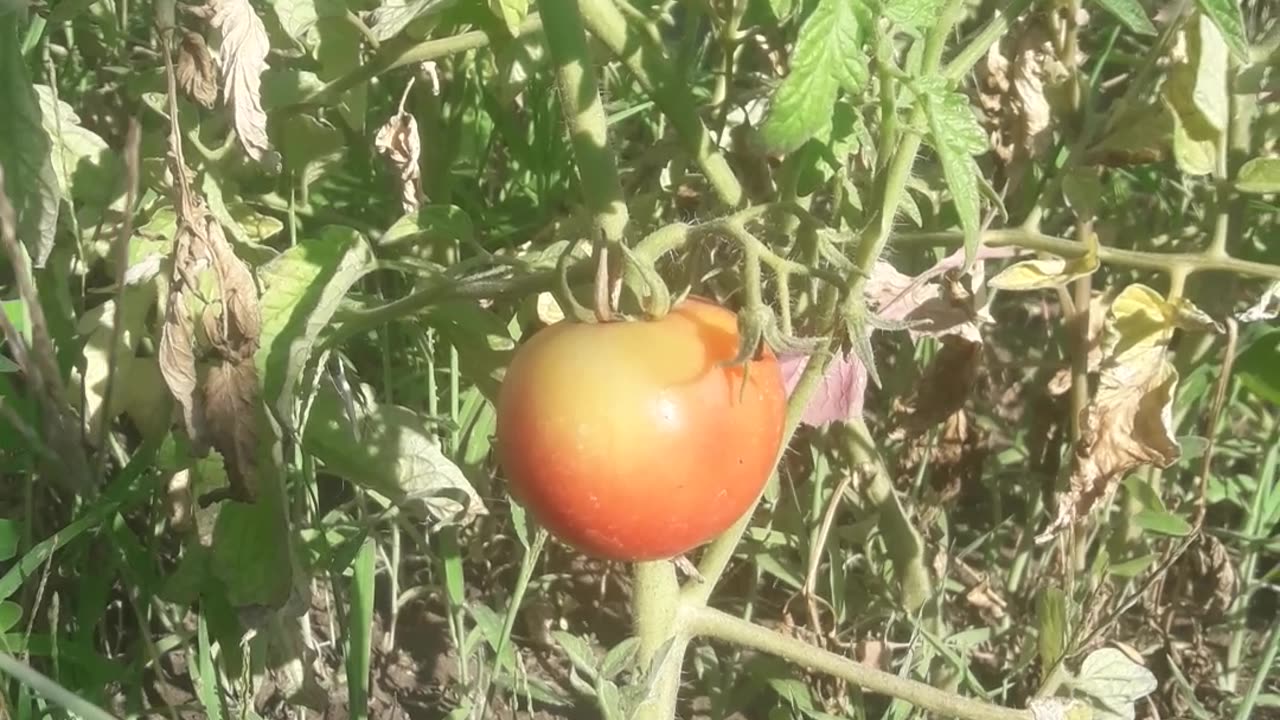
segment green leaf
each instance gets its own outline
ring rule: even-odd
[[[303,437],[303,445],[333,473],[361,487],[374,491],[418,517],[429,517],[439,523],[465,524],[476,516],[487,512],[482,502],[459,468],[443,454],[436,439],[428,432],[432,423],[429,417],[400,406],[362,402],[350,409],[357,417],[350,418],[332,382],[322,382],[313,402]]]
[[[1229,48],[1239,61],[1247,64],[1250,60],[1249,45],[1245,30],[1242,13],[1237,0],[1197,0],[1197,4],[1200,8],[1212,21],[1221,33]]]
[[[398,34],[412,22],[419,18],[433,15],[454,4],[453,0],[388,0],[370,14],[371,28],[378,41],[385,41]]]
[[[375,570],[376,546],[373,538],[368,538],[362,544],[354,562],[350,594],[351,598],[347,636],[346,671],[350,699],[348,704],[352,718],[362,720],[369,717],[369,692],[371,645],[375,594]]]
[[[590,644],[585,640],[571,633],[556,630],[552,632],[552,637],[565,653],[573,665],[581,672],[593,679],[597,676],[597,661],[596,656]]]
[[[222,502],[214,526],[210,571],[225,587],[227,600],[236,608],[255,606],[278,609],[286,602],[291,588],[292,572],[289,554],[289,533],[288,518],[279,487],[273,487],[276,481],[264,484],[255,503]]]
[[[197,618],[197,661],[198,683],[195,689],[206,714],[207,720],[222,720],[222,700],[217,672],[214,662],[207,621],[202,611]]]
[[[1038,636],[1042,678],[1047,677],[1063,654],[1067,633],[1066,599],[1062,590],[1056,587],[1047,587],[1038,595],[1037,604]]]
[[[38,96],[27,74],[25,61],[20,51],[19,23],[23,13],[11,12],[0,15],[0,109],[0,167],[3,171],[3,187],[16,211],[18,237],[25,243],[35,267],[43,267],[53,247],[61,195],[53,160],[52,145],[43,128]]]
[[[263,383],[263,397],[274,410],[278,421],[287,428],[293,428],[292,414],[295,387],[307,364],[319,335],[328,325],[339,304],[354,283],[372,269],[374,261],[368,243],[356,230],[340,226],[330,226],[321,231],[318,236],[301,242],[259,269],[259,281],[263,288],[261,301],[262,333],[256,360]]]
[[[18,551],[20,540],[20,527],[17,521],[10,519],[0,519],[0,562],[6,562],[16,556]]]
[[[1240,192],[1257,194],[1280,193],[1280,158],[1270,158],[1258,157],[1250,160],[1240,168],[1236,182],[1236,187]]]
[[[1138,527],[1153,533],[1177,537],[1183,537],[1189,534],[1193,529],[1190,523],[1178,515],[1167,511],[1151,510],[1142,510],[1133,517],[1134,524]]]
[[[625,639],[610,649],[601,663],[600,668],[600,675],[607,679],[612,679],[624,670],[632,666],[639,648],[639,638],[631,637]]]
[[[857,92],[867,83],[868,61],[862,47],[863,26],[870,24],[869,12],[859,0],[820,0],[799,31],[789,73],[773,95],[769,111],[761,130],[761,138],[766,146],[775,152],[789,152],[798,148],[830,123],[834,104],[840,87],[851,93]]]
[[[408,254],[427,259],[438,258],[451,254],[455,244],[469,244],[475,242],[474,226],[468,214],[458,207],[451,205],[425,205],[414,212],[401,217],[381,236],[374,241],[380,252],[389,251],[397,255]]]
[[[1245,387],[1258,396],[1280,406],[1280,329],[1270,331],[1253,341],[1238,357],[1235,364],[1235,373]]]
[[[775,18],[781,22],[789,18],[794,9],[795,0],[769,0],[769,6]]]
[[[52,164],[61,194],[65,197],[75,194],[77,198],[97,206],[106,206],[117,192],[122,165],[103,139],[95,133],[81,126],[79,117],[68,103],[55,98],[53,90],[47,85],[34,85],[40,105],[42,126],[52,145]]]
[[[987,138],[964,95],[928,87],[924,99],[932,143],[938,154],[964,233],[966,266],[974,259],[979,242],[979,216],[980,208],[978,182],[979,169],[972,156],[988,150]]]
[[[889,0],[884,3],[883,10],[884,15],[893,22],[902,26],[915,29],[922,29],[931,27],[936,22],[943,3],[942,0]]]
[[[1107,568],[1107,573],[1114,576],[1130,578],[1135,577],[1157,560],[1159,556],[1153,553],[1134,558],[1111,565]]]
[[[1130,30],[1138,34],[1152,36],[1156,35],[1156,29],[1137,0],[1095,0],[1098,4],[1120,21]]]
[[[1068,679],[1068,683],[1075,689],[1092,697],[1096,702],[1099,709],[1125,717],[1133,717],[1133,704],[1157,689],[1156,678],[1149,670],[1130,659],[1124,652],[1112,647],[1105,647],[1090,654],[1082,664],[1078,677]]]
[[[302,40],[309,30],[313,28],[320,17],[345,17],[346,7],[342,0],[272,0],[271,5],[276,14],[281,26],[290,37],[296,40]]]
[[[9,601],[0,601],[0,633],[6,632],[17,625],[21,619],[22,615],[22,606],[16,603]]]
[[[502,20],[508,31],[513,37],[517,35],[520,24],[524,21],[528,14],[529,6],[529,0],[488,0],[488,5],[495,16]]]

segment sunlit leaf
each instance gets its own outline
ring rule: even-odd
[[[0,13],[0,109],[0,166],[4,171],[4,189],[15,209],[18,224],[17,235],[25,243],[35,266],[42,268],[52,249],[62,193],[56,173],[51,141],[43,128],[38,96],[27,73],[26,62],[20,51],[22,44],[19,31],[21,12]]]
[[[1259,194],[1280,193],[1280,158],[1258,157],[1248,161],[1240,168],[1236,181],[1236,187],[1240,192]]]
[[[1156,29],[1146,14],[1145,10],[1137,0],[1096,0],[1097,4],[1101,6],[1119,20],[1132,31],[1138,34],[1152,36],[1156,35]]]

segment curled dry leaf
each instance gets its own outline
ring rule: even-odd
[[[232,109],[234,127],[241,144],[250,157],[258,161],[263,160],[269,148],[266,126],[267,117],[262,107],[260,91],[262,73],[267,69],[266,57],[270,48],[268,36],[264,25],[247,0],[211,0],[209,7],[212,12],[210,23],[221,34],[220,55],[224,103]]]
[[[978,64],[979,90],[978,100],[984,116],[984,123],[997,156],[1007,165],[1039,157],[1051,147],[1053,126],[1054,107],[1060,104],[1068,73],[1054,46],[1052,30],[1042,15],[1018,22],[1021,27],[990,47],[984,62]]]
[[[412,114],[401,111],[387,121],[377,134],[375,141],[375,147],[378,152],[388,158],[396,171],[401,193],[403,209],[407,212],[415,212],[420,205],[422,194],[419,160],[421,152],[421,147],[416,120]]]
[[[919,436],[934,426],[961,411],[977,380],[982,358],[982,344],[961,336],[949,335],[941,338],[941,348],[917,385],[914,393],[905,400],[895,397],[894,406],[895,429],[891,435],[896,438]]]
[[[240,358],[215,360],[207,372],[203,386],[203,404],[206,424],[211,444],[223,457],[230,487],[230,497],[245,502],[256,500],[257,438],[257,410],[260,399],[260,385],[252,354]]]
[[[1102,361],[1102,337],[1111,300],[1110,293],[1094,293],[1089,309],[1088,347],[1087,358],[1088,372],[1092,373],[1098,370]],[[1047,388],[1050,395],[1059,396],[1067,392],[1072,385],[1072,371],[1069,365],[1058,370],[1048,383]]]
[[[209,109],[213,108],[218,96],[217,65],[201,35],[194,32],[185,32],[178,50],[175,73],[178,88],[195,102]]]
[[[1112,305],[1106,329],[1098,392],[1092,404],[1082,412],[1080,440],[1076,448],[1069,492],[1059,498],[1057,518],[1036,541],[1047,542],[1063,529],[1085,518],[1095,507],[1108,505],[1122,476],[1141,465],[1170,466],[1180,457],[1180,449],[1172,433],[1172,403],[1178,379],[1177,371],[1164,356],[1178,320],[1179,309],[1146,286],[1136,284],[1125,288]]]
[[[1163,593],[1175,607],[1207,623],[1216,623],[1224,620],[1240,589],[1240,580],[1233,562],[1226,548],[1218,537],[1201,532],[1171,568]]]
[[[200,406],[200,398],[196,393],[198,382],[194,344],[193,324],[185,299],[185,293],[180,289],[171,291],[168,301],[158,349],[158,357],[162,377],[177,403],[182,416],[183,424],[197,454],[202,454],[204,446],[204,413]]]

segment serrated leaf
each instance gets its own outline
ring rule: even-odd
[[[1095,0],[1098,4],[1120,21],[1131,31],[1139,34],[1152,36],[1156,35],[1156,29],[1138,0]]]
[[[528,14],[529,6],[529,0],[488,0],[488,4],[491,10],[505,25],[508,31],[513,37],[517,35],[520,24],[524,21]]]
[[[1258,157],[1248,161],[1240,168],[1236,181],[1236,187],[1240,192],[1257,194],[1280,193],[1280,158],[1270,158]]]
[[[894,23],[908,28],[921,29],[932,27],[938,21],[938,14],[942,6],[942,0],[890,0],[883,5],[883,14]]]
[[[1242,13],[1237,0],[1197,0],[1197,5],[1210,19],[1221,33],[1228,46],[1239,61],[1246,63],[1250,61],[1249,45],[1245,30]]]
[[[631,637],[623,640],[609,650],[600,665],[600,675],[608,680],[614,678],[633,663],[639,648],[639,638]]]
[[[926,93],[925,106],[933,146],[937,150],[947,185],[950,190],[964,234],[965,267],[974,259],[980,240],[979,216],[980,208],[978,182],[979,168],[971,156],[988,150],[987,138],[966,98],[956,92]]]
[[[838,91],[842,87],[848,92],[858,92],[868,79],[868,62],[862,48],[862,27],[870,18],[860,0],[821,0],[801,27],[791,59],[790,72],[773,95],[769,111],[761,130],[761,137],[768,148],[777,152],[789,152],[797,148],[829,124]]]
[[[593,650],[587,641],[571,633],[563,631],[553,631],[552,637],[565,653],[575,667],[593,679],[597,673],[597,660]]]
[[[0,166],[3,170],[4,189],[14,207],[17,220],[17,235],[25,244],[35,267],[43,267],[53,247],[61,198],[51,142],[42,126],[38,96],[27,73],[19,31],[21,12],[0,13],[0,109]]]
[[[282,254],[260,269],[262,331],[259,348],[255,360],[262,378],[264,398],[285,427],[292,427],[294,389],[310,358],[314,344],[351,286],[373,267],[373,255],[365,239],[354,229],[331,225],[315,237],[304,241]]]

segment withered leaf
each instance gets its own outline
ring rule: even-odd
[[[1171,466],[1180,456],[1179,446],[1172,434],[1172,405],[1179,374],[1164,356],[1178,319],[1178,309],[1149,287],[1137,284],[1126,287],[1113,303],[1107,327],[1098,391],[1093,403],[1081,413],[1081,438],[1076,449],[1069,491],[1060,500],[1056,519],[1036,540],[1045,543],[1064,528],[1088,516],[1094,508],[1108,503],[1123,476],[1140,465]]]
[[[212,10],[211,25],[221,33],[220,56],[224,103],[232,109],[234,126],[241,144],[252,159],[262,161],[269,148],[266,126],[266,115],[261,104],[261,75],[267,68],[266,58],[270,47],[265,27],[248,0],[213,0],[210,4]]]
[[[906,400],[894,399],[895,436],[912,437],[923,433],[962,409],[976,381],[982,358],[982,344],[959,336],[950,335],[941,338],[941,347],[930,366],[917,385],[915,392]]]
[[[422,195],[419,162],[421,148],[416,119],[412,114],[401,111],[389,119],[375,136],[375,147],[378,152],[388,158],[396,171],[402,198],[402,206],[406,212],[415,212],[419,207]]]
[[[232,498],[246,503],[256,500],[257,454],[258,438],[256,428],[260,390],[256,368],[250,355],[244,358],[215,360],[208,369],[202,390],[206,426],[210,443],[223,456]]]
[[[162,376],[180,409],[186,431],[197,450],[202,447],[204,416],[200,407],[201,399],[196,393],[198,382],[194,344],[193,323],[180,286],[174,288],[169,297],[158,350],[158,358]]]
[[[194,32],[185,32],[178,50],[175,75],[179,89],[195,102],[206,108],[212,109],[218,96],[217,65],[208,48],[202,35]]]
[[[210,216],[206,216],[208,241],[213,257],[213,268],[217,277],[222,303],[222,312],[217,323],[207,322],[215,316],[206,315],[206,331],[214,348],[225,358],[237,360],[250,357],[256,352],[261,332],[261,321],[258,292],[253,276],[245,262],[236,255],[227,241],[220,224]]]

